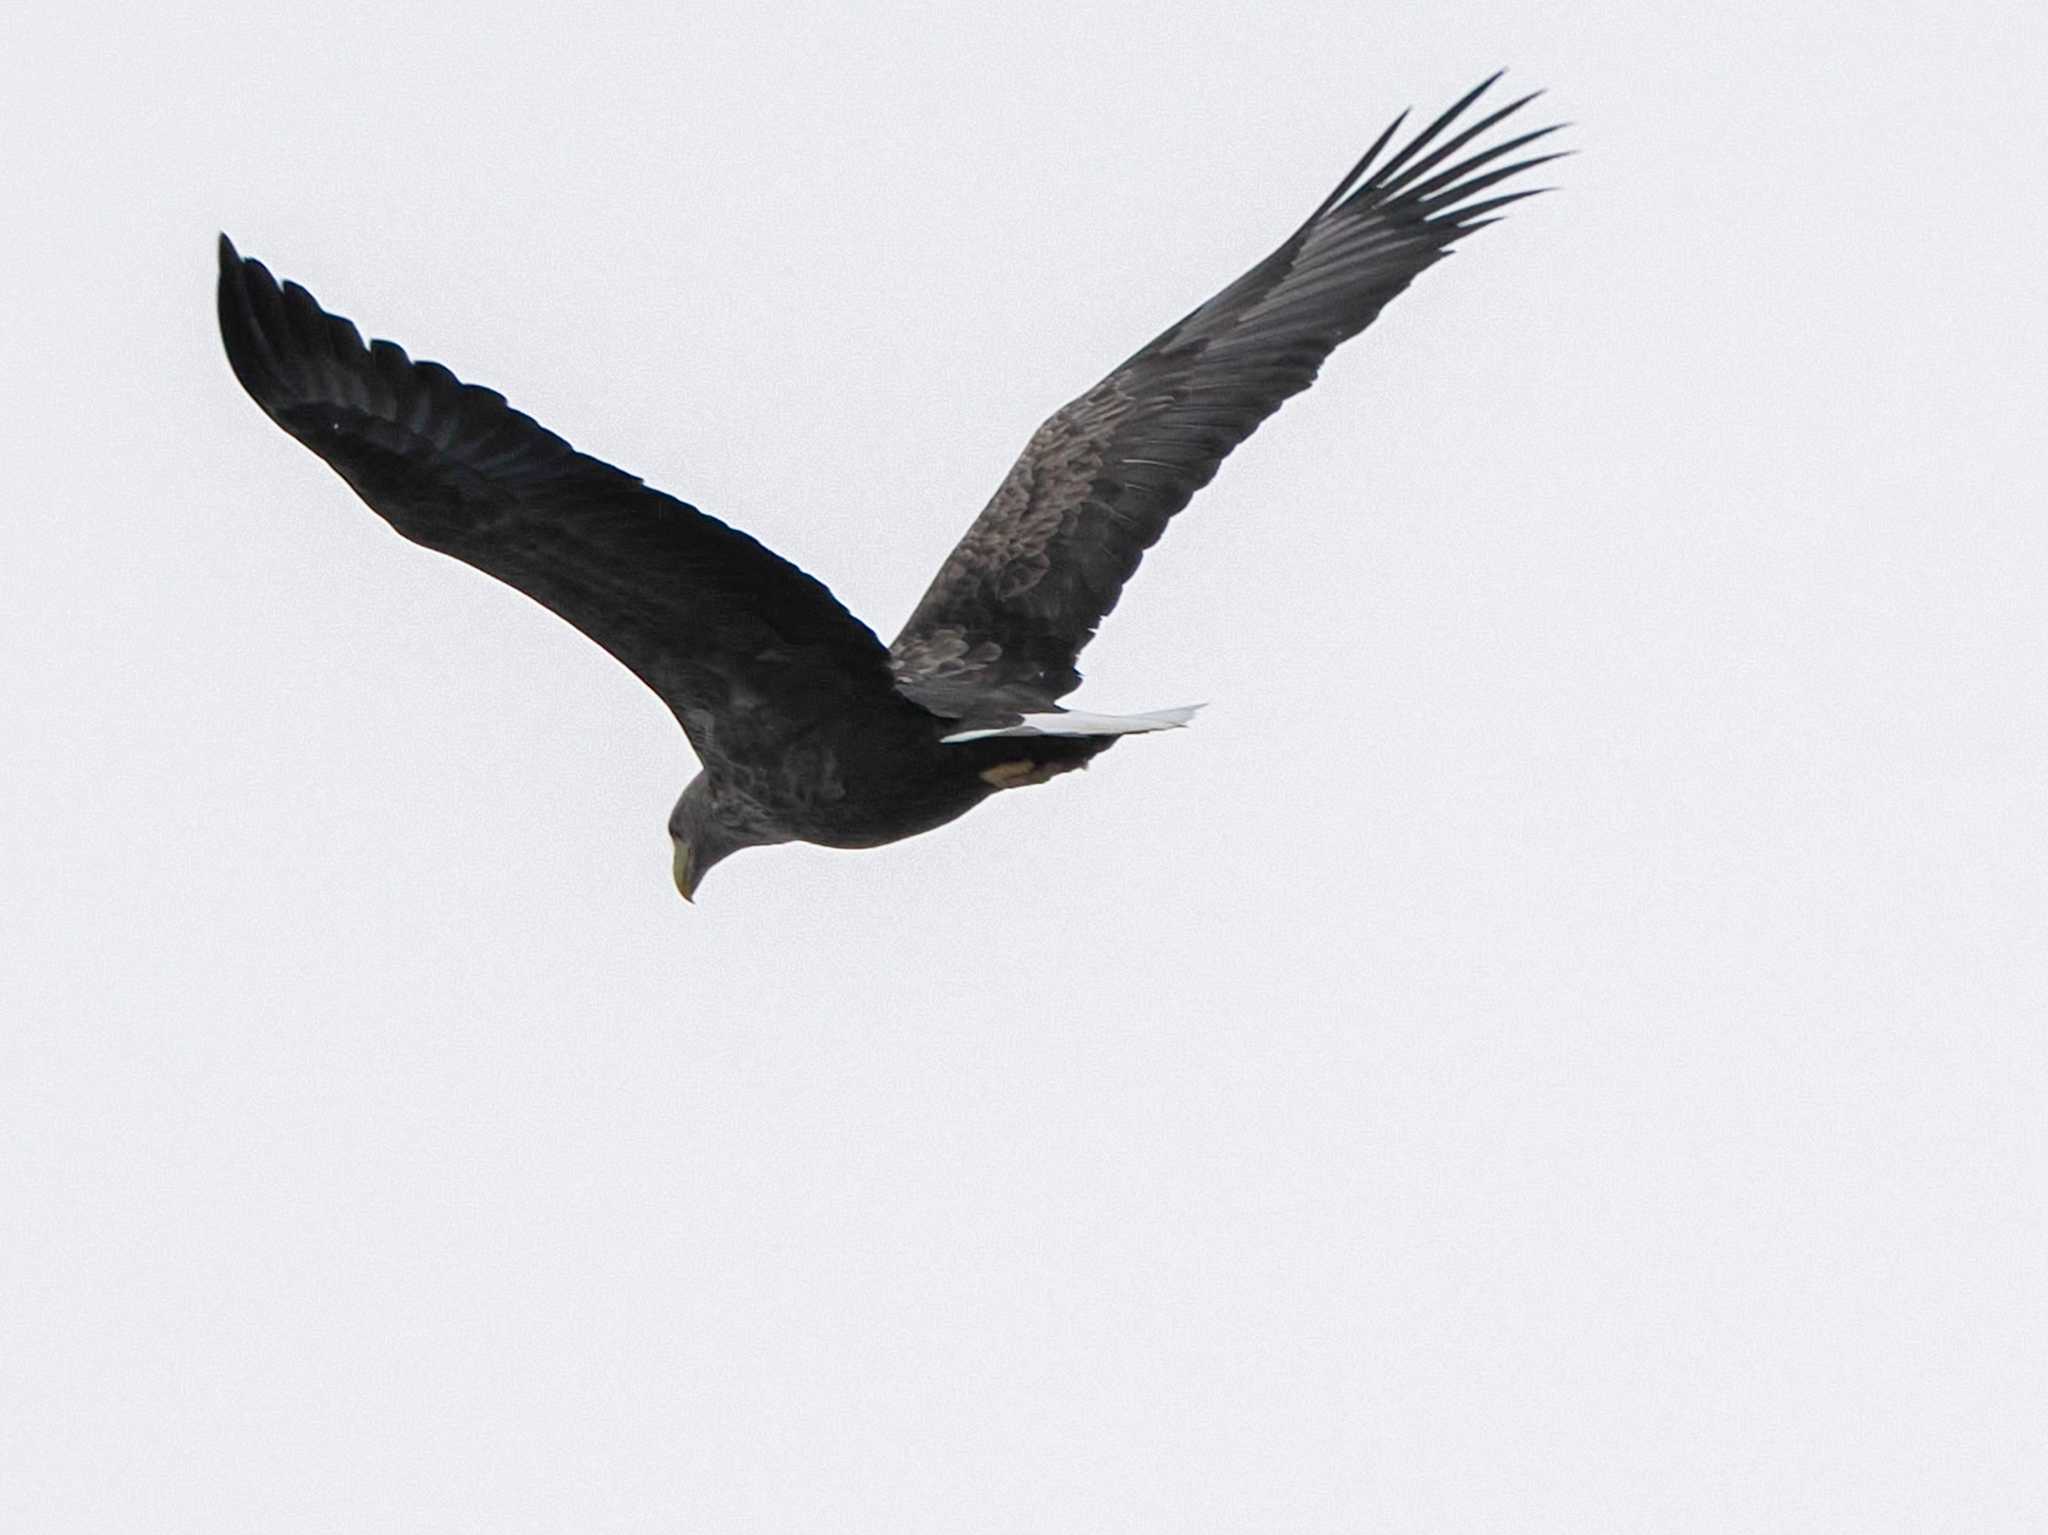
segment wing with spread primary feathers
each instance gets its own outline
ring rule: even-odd
[[[364,344],[352,323],[323,311],[307,291],[240,257],[222,236],[218,322],[238,381],[273,420],[334,468],[365,502],[405,537],[466,562],[523,592],[573,624],[637,674],[676,713],[701,757],[766,752],[824,719],[855,711],[911,708],[894,690],[888,653],[824,585],[742,533],[572,447],[489,390],[462,382],[436,362],[415,362],[389,341]]]
[[[1504,206],[1534,191],[1481,196],[1502,181],[1556,155],[1510,156],[1556,128],[1521,133],[1459,158],[1466,146],[1534,97],[1524,97],[1451,131],[1498,74],[1476,88],[1390,157],[1375,165],[1403,120],[1397,118],[1326,201],[1278,250],[1044,422],[988,505],[943,566],[892,648],[903,689],[940,712],[998,702],[1017,709],[1043,705],[1078,686],[1075,658],[1113,606],[1144,553],[1231,451],[1288,398],[1308,387],[1333,349],[1368,326],[1388,301]]]

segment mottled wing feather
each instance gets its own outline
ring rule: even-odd
[[[530,596],[584,632],[634,672],[669,705],[706,759],[761,757],[827,718],[873,709],[897,712],[912,707],[894,691],[887,652],[821,583],[742,533],[572,447],[487,389],[463,383],[438,363],[413,361],[389,341],[365,345],[351,322],[327,313],[297,284],[278,284],[260,262],[242,259],[222,237],[218,321],[237,379],[273,420],[333,467],[367,504],[407,538],[471,564]]]
[[[1075,659],[1114,605],[1145,552],[1230,452],[1289,397],[1308,387],[1333,348],[1369,325],[1388,301],[1500,208],[1532,191],[1480,198],[1501,180],[1557,156],[1535,155],[1500,163],[1554,128],[1517,135],[1460,159],[1464,146],[1533,98],[1523,97],[1454,132],[1447,132],[1497,76],[1476,88],[1382,163],[1379,158],[1401,123],[1398,118],[1316,212],[1273,254],[1161,335],[1039,428],[994,497],[948,558],[892,648],[900,685],[939,713],[1042,706],[1079,685]]]

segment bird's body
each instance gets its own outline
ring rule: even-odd
[[[1074,663],[1148,548],[1229,452],[1450,245],[1527,191],[1474,200],[1504,178],[1552,156],[1497,163],[1551,129],[1518,135],[1455,162],[1458,151],[1524,103],[1517,101],[1450,133],[1483,84],[1382,163],[1398,119],[1309,220],[1275,252],[1045,422],[887,649],[814,578],[725,524],[572,447],[489,392],[379,340],[366,348],[354,327],[221,241],[220,324],[234,373],[269,416],[327,462],[403,536],[484,569],[569,620],[641,677],[673,710],[704,765],[671,814],[678,888],[688,897],[711,866],[737,848],[800,841],[842,848],[873,847],[942,826],[993,794],[1083,767],[1123,735],[1185,724],[1189,709],[1118,718],[1067,713],[1056,702],[1080,683]]]
[[[787,743],[772,768],[763,769],[741,759],[708,780],[731,819],[742,819],[765,841],[802,841],[835,848],[871,848],[937,828],[959,817],[999,790],[1031,784],[1082,766],[1114,742],[1115,736],[1041,736],[1026,743],[1014,738],[990,738],[946,746],[928,728],[881,739],[864,730],[831,731]]]

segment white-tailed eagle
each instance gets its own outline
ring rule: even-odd
[[[399,534],[492,574],[567,619],[639,676],[674,712],[702,764],[670,815],[676,886],[689,899],[710,867],[738,849],[800,840],[845,849],[879,845],[939,827],[993,794],[1081,767],[1124,735],[1185,724],[1190,709],[1113,717],[1063,711],[1056,702],[1079,685],[1075,661],[1166,524],[1234,449],[1420,273],[1530,190],[1493,189],[1555,154],[1516,154],[1555,129],[1516,133],[1466,151],[1532,97],[1463,121],[1491,78],[1386,157],[1400,118],[1280,248],[1045,421],[888,648],[817,580],[738,530],[572,447],[491,392],[381,340],[365,346],[354,326],[220,239],[219,325],[235,376],[273,421],[322,458]]]

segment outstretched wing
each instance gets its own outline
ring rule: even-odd
[[[1040,707],[1079,685],[1075,659],[1114,605],[1147,548],[1235,447],[1288,398],[1308,387],[1331,350],[1369,325],[1387,302],[1501,208],[1533,191],[1479,197],[1510,176],[1557,156],[1545,154],[1499,163],[1556,128],[1523,133],[1456,160],[1466,146],[1534,97],[1524,97],[1452,132],[1453,125],[1499,75],[1474,89],[1384,162],[1374,165],[1403,121],[1398,117],[1324,203],[1279,249],[1046,421],[938,574],[892,648],[902,687],[939,712],[989,706]]]
[[[351,322],[327,313],[297,284],[279,285],[261,263],[241,258],[224,235],[220,243],[219,320],[228,357],[239,382],[274,421],[334,468],[368,505],[407,538],[469,563],[530,596],[583,631],[646,682],[676,714],[701,757],[750,757],[847,710],[912,708],[894,691],[888,653],[824,585],[742,533],[572,447],[487,389],[463,383],[438,363],[414,361],[389,341],[365,345]]]

